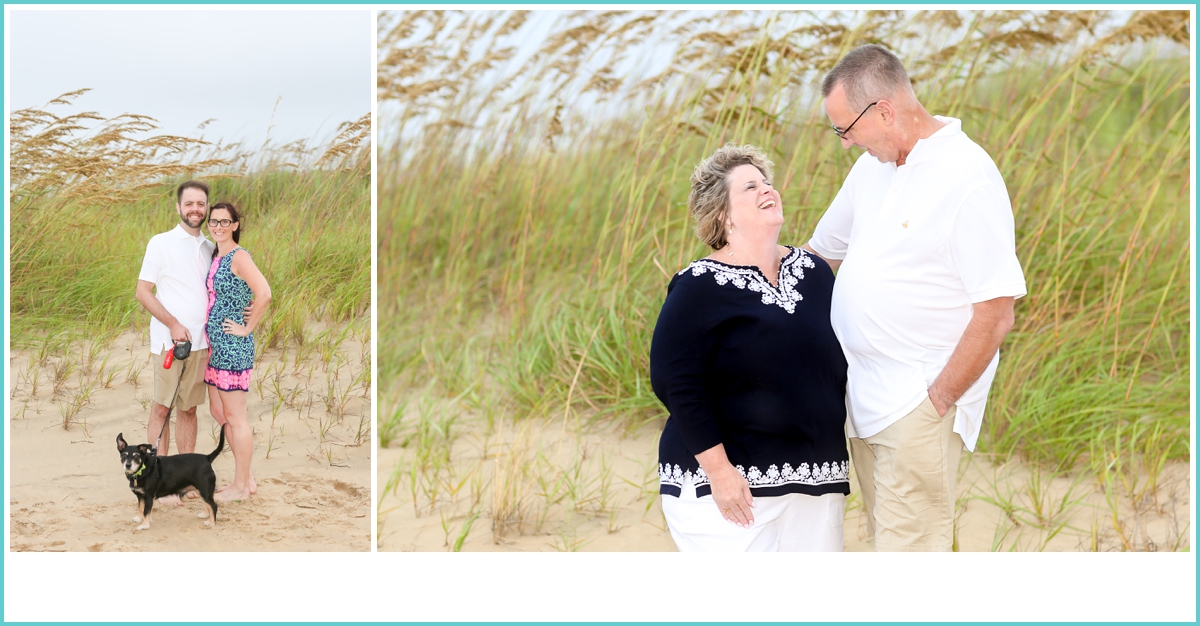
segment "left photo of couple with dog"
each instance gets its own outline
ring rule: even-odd
[[[42,11],[12,12],[10,116],[9,540],[12,551],[369,551],[371,538],[371,321],[371,11]],[[154,55],[139,54],[114,43],[134,34]],[[76,70],[61,57],[66,50],[76,55]]]

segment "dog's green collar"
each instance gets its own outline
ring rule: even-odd
[[[136,478],[140,476],[144,470],[146,466],[147,465],[143,464],[139,467],[139,469],[136,473],[131,476],[134,478]]]

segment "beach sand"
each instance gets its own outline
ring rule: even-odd
[[[130,444],[146,443],[151,379],[147,333],[129,332],[95,355],[91,368],[84,368],[88,346],[48,356],[37,370],[37,394],[33,395],[33,350],[10,353],[10,546],[12,551],[370,551],[370,392],[359,375],[369,364],[369,342],[312,324],[306,330],[307,346],[268,350],[256,363],[248,407],[255,445],[252,467],[259,492],[247,500],[218,504],[217,527],[208,529],[196,515],[207,508],[198,500],[185,500],[184,507],[154,505],[150,530],[135,530],[136,500],[123,473],[115,440],[120,432]],[[196,452],[209,453],[215,448],[219,431],[205,403],[199,407]],[[234,460],[228,445],[213,464],[219,486],[233,481]],[[55,369],[75,362],[58,393],[54,393]],[[64,414],[82,405],[64,430]]]
[[[660,421],[628,434],[614,428],[589,428],[574,419],[497,421],[491,431],[480,417],[459,411],[454,420],[442,418],[440,428],[451,442],[450,458],[432,463],[415,424],[454,409],[445,402],[410,402],[404,422],[409,424],[379,456],[378,485],[383,495],[379,511],[379,550],[392,551],[676,551],[661,512],[656,460]],[[958,551],[1050,551],[1189,550],[1190,472],[1187,462],[1170,462],[1159,472],[1153,486],[1145,470],[1114,476],[1107,490],[1093,473],[1052,474],[1021,462],[1002,463],[984,454],[963,454],[956,505]],[[856,476],[852,476],[844,530],[846,551],[870,551]]]

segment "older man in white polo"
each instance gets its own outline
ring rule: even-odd
[[[868,531],[877,551],[945,551],[952,550],[956,475],[962,447],[973,450],[980,431],[986,400],[999,360],[998,348],[1013,324],[1013,301],[1027,292],[1016,253],[1013,214],[1004,181],[990,156],[963,133],[960,120],[930,115],[916,99],[904,67],[894,54],[879,45],[865,45],[851,51],[826,75],[822,87],[825,111],[844,149],[855,145],[864,149],[806,247],[838,269],[832,300],[832,324],[849,362],[848,399],[851,453],[865,503]]]

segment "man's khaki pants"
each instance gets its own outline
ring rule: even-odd
[[[876,551],[948,551],[952,550],[956,475],[963,444],[960,436],[952,431],[956,407],[951,407],[945,416],[939,417],[929,398],[907,415],[875,435],[865,438],[850,438],[851,454],[865,504],[868,540],[873,539]]]

